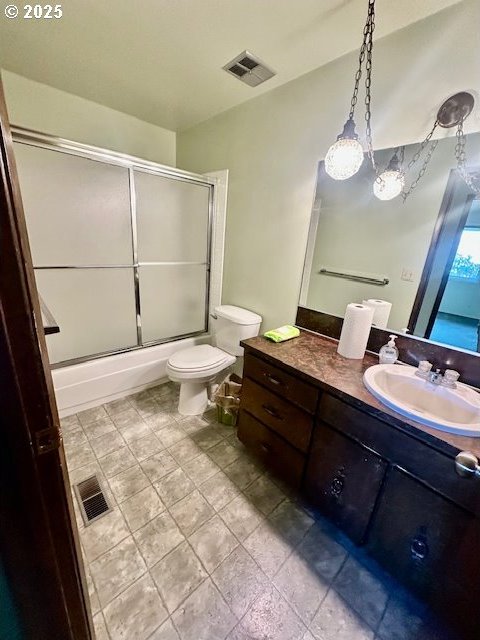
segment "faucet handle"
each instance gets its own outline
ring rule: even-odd
[[[456,383],[459,379],[460,375],[459,372],[455,371],[456,370],[447,369],[444,374],[442,383],[443,385],[449,387],[454,388],[456,387]]]
[[[417,370],[415,373],[418,376],[425,379],[428,377],[432,368],[432,364],[428,361],[427,360],[423,360],[419,362]]]

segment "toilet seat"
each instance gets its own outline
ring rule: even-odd
[[[169,359],[167,365],[167,372],[172,379],[180,380],[209,378],[214,376],[235,362],[236,358],[216,347],[209,345],[199,345],[174,353]]]
[[[204,371],[224,362],[227,358],[228,354],[220,349],[207,344],[196,346],[176,352],[170,357],[168,362],[171,368],[181,371]]]

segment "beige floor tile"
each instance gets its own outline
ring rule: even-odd
[[[197,489],[184,498],[170,507],[170,511],[175,520],[185,535],[189,536],[205,522],[214,515],[214,511],[211,506],[207,503],[204,497],[200,494]]]
[[[123,516],[117,506],[112,511],[83,529],[81,532],[81,541],[87,558],[90,562],[118,544],[122,540],[131,534],[130,533]]]
[[[133,538],[129,536],[115,547],[98,558],[90,564],[90,569],[97,591],[100,603],[104,607],[136,580],[145,573],[147,568],[143,559],[138,551]]]
[[[329,587],[329,583],[323,580],[309,564],[307,561],[296,553],[293,553],[287,560],[273,580],[274,584],[304,623],[308,626],[311,622],[319,606],[325,597]]]
[[[202,450],[190,439],[184,439],[168,449],[171,454],[177,461],[181,465],[183,465],[202,454]]]
[[[237,547],[220,565],[213,573],[211,577],[228,604],[237,617],[241,619],[252,603],[259,595],[269,587],[270,581],[265,575],[247,552],[241,547]]]
[[[264,475],[257,478],[254,482],[244,489],[244,493],[252,504],[265,515],[267,515],[273,511],[285,498],[285,494],[267,477]]]
[[[205,454],[203,453],[190,461],[182,465],[183,469],[185,472],[197,486],[204,482],[219,471],[219,467]]]
[[[256,638],[266,638],[278,640],[302,640],[307,630],[305,626],[281,595],[274,587],[269,587],[271,588],[259,596],[242,620],[240,626],[247,633],[247,637]]]
[[[151,484],[148,478],[140,466],[136,465],[124,471],[109,479],[110,487],[118,503],[121,502],[137,493]]]
[[[135,531],[143,526],[165,510],[164,505],[154,488],[149,486],[122,502],[120,508],[131,531]]]
[[[271,578],[276,574],[292,551],[290,545],[282,538],[279,535],[268,522],[264,521],[259,526],[244,542],[244,546],[246,549],[267,575]]]
[[[77,414],[78,419],[83,427],[84,426],[107,416],[107,412],[103,406],[99,406],[97,407],[91,408],[78,413]]]
[[[104,615],[111,640],[147,640],[152,634],[167,619],[167,613],[162,603],[152,579],[147,573],[109,604],[104,610]]]
[[[153,432],[149,432],[148,434],[141,438],[129,442],[129,447],[136,459],[140,462],[163,450],[164,446]]]
[[[242,493],[218,513],[230,529],[237,537],[241,541],[245,540],[257,527],[264,518],[262,514],[253,506]]]
[[[159,480],[177,468],[178,464],[168,451],[162,451],[141,462],[142,468],[152,483]]]
[[[183,541],[184,537],[173,519],[166,511],[162,513],[133,534],[134,538],[143,557],[150,568],[154,565]]]
[[[219,511],[231,502],[234,498],[238,496],[240,492],[236,485],[221,471],[220,471],[200,485],[199,489],[212,507],[217,511]]]
[[[93,422],[87,424],[83,427],[86,435],[90,441],[99,437],[116,430],[116,428],[112,420],[109,416],[105,416]]]
[[[215,640],[225,638],[237,622],[235,617],[210,579],[206,579],[187,599],[171,617],[180,634],[182,640]]]
[[[112,477],[125,470],[137,464],[137,461],[126,445],[98,459],[103,472],[107,478]]]
[[[183,542],[166,556],[152,568],[150,572],[156,584],[160,594],[169,612],[172,613],[201,583],[208,575],[199,560],[190,547],[187,542]]]
[[[97,438],[91,441],[91,445],[98,459],[101,458],[127,445],[120,433],[115,428],[115,430]]]
[[[213,572],[220,564],[238,545],[238,541],[233,535],[218,515],[217,515],[204,524],[189,537],[189,541],[197,556],[198,556],[209,573]]]
[[[181,468],[177,468],[177,469],[165,476],[155,483],[155,488],[166,506],[169,507],[175,503],[182,499],[194,490],[195,486]]]

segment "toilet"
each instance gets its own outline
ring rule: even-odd
[[[180,392],[178,412],[183,415],[200,415],[208,408],[208,389],[220,373],[235,363],[237,357],[243,355],[243,348],[239,346],[241,340],[258,335],[262,319],[258,314],[232,305],[222,305],[215,308],[213,317],[213,333],[216,346],[204,344],[175,352],[169,359],[167,363],[167,374],[170,380],[180,383]]]

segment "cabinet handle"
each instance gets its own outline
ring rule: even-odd
[[[264,374],[263,374],[269,382],[276,386],[283,385],[283,382],[272,375],[270,373],[264,372]]]
[[[273,408],[268,405],[264,404],[263,403],[262,407],[266,413],[267,412],[270,415],[276,419],[281,420],[283,420],[283,417]]]
[[[467,451],[463,451],[457,455],[455,459],[455,470],[459,476],[465,478],[480,477],[480,467],[479,462],[477,458],[472,452]]]
[[[424,560],[428,555],[429,550],[427,542],[425,536],[418,536],[413,539],[411,543],[410,548],[411,555],[414,560]]]
[[[341,476],[336,476],[333,480],[330,487],[330,493],[335,497],[339,497],[341,494],[344,488],[344,478]]]
[[[271,447],[270,445],[263,442],[261,442],[259,443],[261,448],[264,452],[265,453],[270,453],[271,451]]]

